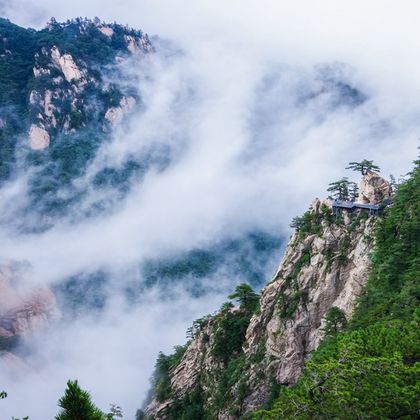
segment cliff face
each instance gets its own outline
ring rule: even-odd
[[[91,187],[99,191],[104,186],[115,186],[115,196],[124,194],[132,177],[141,176],[144,165],[128,156],[117,168],[101,168],[93,175],[89,188],[73,181],[85,174],[101,146],[109,141],[119,124],[123,125],[134,111],[141,112],[141,99],[138,87],[139,72],[128,72],[127,68],[145,68],[144,63],[153,55],[154,49],[147,35],[141,31],[117,24],[107,24],[97,19],[92,20],[77,18],[60,23],[52,19],[44,29],[37,30],[22,28],[5,19],[0,20],[0,185],[23,174],[27,175],[27,202],[22,202],[21,210],[22,216],[17,218],[23,230],[37,230],[48,229],[58,217],[72,216],[71,207],[78,204]],[[85,212],[90,215],[111,205],[109,201],[98,198],[103,202],[94,204]]]
[[[37,31],[20,27],[5,19],[0,19],[0,152],[2,158],[0,165],[0,181],[10,176],[15,168],[17,150],[47,150],[62,140],[71,147],[74,142],[80,143],[83,138],[97,138],[101,142],[111,130],[140,100],[133,83],[122,76],[124,66],[129,62],[144,58],[154,51],[147,35],[141,31],[117,24],[107,24],[97,19],[91,20],[79,18],[60,23],[52,19],[44,29]]]
[[[369,204],[374,204],[382,202],[382,201],[390,198],[392,193],[392,189],[389,183],[376,173],[372,171],[368,171],[366,175],[361,179],[359,186],[359,193],[357,201],[362,203]]]
[[[347,318],[351,317],[356,301],[367,281],[372,230],[374,223],[373,218],[359,219],[360,215],[354,215],[352,219],[346,215],[342,224],[329,223],[322,220],[320,233],[309,235],[302,239],[297,233],[292,237],[282,262],[273,280],[262,292],[261,301],[261,314],[252,318],[246,334],[245,354],[249,360],[260,351],[261,343],[265,343],[263,361],[250,367],[249,380],[251,392],[244,402],[246,409],[258,408],[268,397],[270,392],[270,381],[266,380],[273,378],[279,384],[295,384],[301,372],[305,361],[311,352],[317,348],[324,335],[325,315],[330,308],[336,307],[342,310]],[[321,203],[315,200],[311,212],[319,215]],[[260,372],[264,372],[264,378],[259,379]]]
[[[4,364],[18,359],[9,352],[13,352],[19,338],[26,336],[42,328],[46,328],[60,316],[55,297],[51,290],[45,287],[33,287],[23,286],[22,279],[28,269],[25,265],[11,262],[2,261],[0,264],[0,358]]]
[[[97,43],[99,51],[103,47],[103,56],[96,57],[91,52],[86,55],[74,53],[73,45],[53,37],[49,46],[44,46],[34,54],[33,77],[31,83],[34,87],[29,93],[29,112],[31,116],[31,125],[28,132],[30,147],[37,150],[48,147],[51,139],[61,133],[74,132],[95,123],[106,132],[109,124],[114,125],[122,120],[123,116],[137,103],[135,92],[124,92],[122,86],[118,86],[118,66],[130,57],[140,57],[153,51],[148,37],[140,32],[116,25],[106,25],[98,21],[81,21],[77,23],[50,24],[47,28],[49,34],[65,34],[71,30],[77,40],[83,41],[86,34],[90,34],[89,43],[93,45],[93,39]]]
[[[369,265],[369,254],[373,245],[372,233],[376,219],[363,210],[350,213],[344,210],[338,218],[333,216],[329,202],[316,199],[307,213],[297,221],[297,231],[291,238],[281,263],[273,279],[261,292],[259,307],[253,314],[240,307],[226,307],[216,314],[196,322],[194,337],[187,347],[181,359],[170,364],[168,371],[168,393],[157,393],[145,411],[150,418],[175,418],[180,406],[191,406],[191,401],[200,400],[207,418],[234,419],[261,406],[271,398],[277,386],[295,384],[302,371],[305,361],[318,346],[325,334],[326,316],[331,308],[336,307],[348,320],[352,315],[357,299],[366,284]],[[386,180],[367,174],[361,184],[361,195],[375,189],[377,185],[388,185]],[[233,334],[237,334],[241,346],[228,346]],[[161,384],[159,377],[154,378],[158,389]],[[240,329],[245,321],[246,326],[241,336]]]

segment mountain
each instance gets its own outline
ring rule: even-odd
[[[37,262],[37,252],[30,258],[42,268],[33,279],[29,263],[0,258],[0,362],[15,371],[35,373],[30,361],[31,335],[42,329],[37,348],[43,363],[51,353],[42,354],[44,344],[65,355],[56,338],[49,341],[48,331],[70,331],[70,340],[76,342],[74,325],[82,326],[86,320],[109,318],[110,302],[119,301],[127,318],[148,307],[147,316],[161,318],[153,307],[160,298],[167,305],[180,289],[187,298],[174,303],[195,301],[241,282],[218,311],[195,320],[187,332],[188,343],[174,347],[174,354],[158,356],[149,397],[136,417],[152,419],[209,419],[416,418],[420,416],[418,401],[419,339],[419,162],[393,194],[390,184],[377,173],[364,169],[356,201],[314,200],[308,212],[292,221],[295,229],[273,278],[265,285],[283,241],[279,234],[254,218],[233,229],[216,226],[225,231],[174,249],[171,243],[183,241],[165,229],[164,251],[141,254],[142,237],[121,249],[131,255],[126,266],[117,261],[84,264],[84,256],[94,257],[106,216],[115,216],[148,176],[170,171],[183,149],[171,150],[172,143],[183,142],[183,124],[168,132],[176,141],[161,141],[167,132],[143,147],[131,147],[120,139],[136,142],[143,136],[124,136],[144,127],[130,122],[148,113],[144,93],[154,96],[153,89],[139,87],[154,71],[160,44],[141,31],[114,23],[79,18],[61,22],[51,19],[42,30],[23,28],[0,18],[0,192],[5,199],[0,216],[0,224],[18,260],[21,240],[28,240],[34,250],[43,239],[41,257],[50,251],[88,226],[97,226],[90,248],[67,256],[65,246],[52,254],[66,261],[65,275],[51,265],[57,261]],[[364,106],[371,100],[342,75],[340,64],[316,68],[314,80],[302,84],[281,107],[305,114],[305,108],[315,109],[315,120],[324,120],[329,111],[339,109],[343,114]],[[249,120],[255,135],[238,160],[260,163],[260,149],[270,149],[271,123],[290,115],[274,112],[272,99],[259,101]],[[258,97],[283,98],[282,75],[275,69],[261,84]],[[170,107],[177,120],[177,107],[198,97],[193,87],[187,86]],[[153,204],[164,209],[160,217],[185,209],[165,197]],[[348,195],[349,182],[344,179],[336,183],[337,195]],[[127,334],[147,342],[138,323]],[[50,288],[44,287],[41,274],[51,269]],[[121,159],[109,158],[120,146],[128,148]],[[125,330],[112,341],[126,346]],[[147,306],[141,303],[158,290],[158,298]],[[288,153],[268,161],[280,166]],[[152,214],[144,221],[158,230]],[[141,210],[143,196],[138,194],[136,211]],[[136,385],[127,400],[140,393]],[[235,215],[250,209],[235,207]],[[70,380],[69,391],[79,386]],[[104,242],[114,238],[108,231]],[[136,375],[138,366],[130,365]]]
[[[13,210],[0,213],[0,225],[14,227],[18,233],[33,234],[43,233],[61,224],[75,224],[112,212],[127,196],[133,186],[140,185],[148,170],[161,171],[170,164],[170,150],[158,146],[144,147],[138,154],[130,153],[120,162],[109,162],[97,154],[100,148],[110,144],[114,136],[128,130],[130,118],[145,111],[137,81],[151,68],[156,49],[146,33],[115,23],[106,23],[97,19],[76,18],[61,23],[52,18],[42,30],[19,27],[6,19],[0,20],[0,189],[19,184],[20,194],[13,202]],[[227,265],[232,276],[245,272],[244,280],[259,288],[267,273],[272,270],[270,263],[282,241],[277,234],[253,228],[211,243],[162,257],[139,261],[135,268],[141,275],[141,280],[125,285],[124,297],[134,304],[144,291],[158,283],[163,288],[168,288],[175,282],[182,283],[191,295],[199,296],[204,293],[203,279],[214,276]],[[14,300],[14,306],[0,309],[0,322],[9,325],[1,335],[0,350],[11,350],[32,327],[56,319],[54,308],[65,317],[75,317],[90,311],[102,310],[107,304],[110,274],[100,267],[87,272],[77,272],[60,280],[52,289],[42,289],[46,304],[31,310],[36,287]],[[19,286],[30,271],[15,268],[25,266],[25,262],[0,259],[1,286],[5,296],[18,294]],[[17,318],[29,328],[15,328],[9,320]],[[100,160],[100,165],[93,167],[94,160]]]
[[[133,55],[147,55],[154,51],[147,34],[116,24],[106,24],[98,20],[78,19],[59,23],[52,19],[44,29],[38,31],[22,28],[5,19],[0,19],[0,118],[1,136],[0,143],[2,159],[0,169],[1,179],[10,176],[16,145],[28,146],[34,150],[44,149],[59,142],[61,136],[68,136],[67,143],[81,129],[97,128],[99,123],[106,130],[108,124],[115,124],[121,119],[123,114],[139,101],[135,91],[126,90],[117,82],[118,66]]]
[[[14,353],[23,338],[28,337],[33,333],[43,329],[47,329],[51,324],[59,319],[60,315],[55,296],[51,290],[46,287],[40,287],[22,288],[22,282],[25,276],[30,276],[30,270],[28,266],[22,263],[18,264],[7,261],[0,261],[0,363],[8,366],[17,364],[19,368],[29,369],[25,364],[22,358],[17,357]]]
[[[391,206],[378,216],[364,208],[332,210],[332,200],[313,202],[309,211],[294,221],[296,231],[290,240],[281,263],[274,277],[262,291],[258,301],[250,289],[237,290],[231,298],[239,299],[240,305],[224,304],[219,312],[195,321],[190,331],[191,339],[186,345],[176,347],[174,354],[167,356],[161,353],[157,361],[152,390],[144,413],[139,411],[138,418],[157,419],[176,419],[299,418],[413,418],[420,412],[417,398],[419,365],[418,292],[420,227],[419,222],[420,166],[418,160],[410,179],[398,187]],[[377,174],[368,171],[361,181],[357,203],[377,204],[390,197],[391,186]]]

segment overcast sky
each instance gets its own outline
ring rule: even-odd
[[[19,25],[41,28],[51,16],[63,21],[76,16],[99,17],[106,21],[122,23],[169,40],[184,52],[172,60],[158,58],[148,66],[129,70],[150,75],[137,86],[147,111],[133,117],[129,132],[117,132],[111,145],[102,149],[90,171],[94,172],[106,162],[116,162],[126,155],[140,153],[145,144],[165,144],[185,142],[185,154],[163,173],[149,173],[143,184],[133,188],[120,210],[111,216],[71,225],[59,223],[47,233],[24,236],[11,231],[9,224],[0,225],[0,256],[32,262],[33,281],[50,284],[76,272],[93,270],[105,265],[119,273],[141,259],[186,251],[255,229],[262,229],[288,236],[290,218],[305,210],[315,196],[323,197],[328,183],[344,175],[355,177],[343,170],[348,162],[368,158],[380,165],[385,176],[407,173],[415,156],[420,132],[420,29],[418,22],[420,7],[418,1],[354,1],[350,2],[324,1],[233,0],[229,1],[144,0],[76,0],[64,2],[55,0],[0,0],[1,13]],[[105,408],[111,402],[119,403],[130,415],[142,403],[157,352],[183,342],[185,329],[195,318],[217,308],[238,280],[223,276],[208,283],[220,282],[220,287],[197,301],[180,288],[171,302],[162,301],[159,291],[151,291],[138,308],[128,309],[116,297],[100,320],[88,320],[50,332],[36,343],[32,363],[38,369],[30,376],[7,382],[10,398],[3,405],[10,416],[30,415],[31,420],[46,420],[56,412],[55,403],[69,376],[78,377],[93,393],[98,404]],[[320,75],[328,65],[335,79],[360,91],[367,100],[358,106],[344,103],[336,90]],[[25,178],[0,190],[0,213],[13,215],[13,208],[25,194]],[[92,359],[91,347],[99,346],[100,357]],[[79,182],[89,183],[89,174]],[[122,276],[115,275],[115,282],[123,281]]]

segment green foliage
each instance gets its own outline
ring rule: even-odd
[[[230,305],[224,305],[223,309],[216,318],[216,324],[214,338],[214,344],[212,350],[213,355],[226,364],[232,357],[241,353],[246,331],[252,315],[259,308],[259,296],[248,284],[242,283],[235,288],[235,293],[229,295],[229,299],[237,299],[240,304],[240,311],[232,311]]]
[[[420,287],[419,283],[420,263],[420,170],[418,164],[407,181],[400,185],[393,199],[393,204],[385,210],[384,217],[378,220],[375,238],[375,247],[372,257],[372,267],[367,288],[359,303],[353,325],[358,326],[367,325],[373,321],[380,319],[411,319],[414,311],[420,304]]]
[[[296,230],[300,239],[302,239],[309,235],[314,234],[320,235],[321,231],[321,224],[320,226],[321,219],[320,215],[308,209],[301,217],[297,216],[292,219],[290,226]]]
[[[235,404],[235,395],[231,394],[235,385],[240,383],[244,373],[245,360],[245,356],[243,353],[239,355],[231,358],[221,373],[221,375],[217,383],[218,384],[211,410],[216,413],[223,408],[228,407],[233,408]]]
[[[110,409],[109,413],[106,414],[106,419],[109,420],[113,420],[116,418],[122,418],[123,416],[122,408],[119,406],[115,404],[110,404]]]
[[[2,36],[0,40],[0,104],[7,105],[18,106],[20,112],[22,107],[26,102],[28,80],[32,77],[32,71],[34,55],[36,48],[35,31],[25,29],[13,24],[6,19],[0,19],[0,32]]]
[[[351,229],[351,225],[347,227],[347,232],[344,236],[340,243],[340,246],[338,251],[339,253],[337,256],[337,261],[339,265],[344,266],[347,264],[348,260],[348,255],[351,245],[351,239],[348,233]]]
[[[333,306],[326,312],[325,319],[326,323],[324,329],[325,335],[328,336],[334,335],[340,331],[344,330],[347,325],[347,320],[345,315],[343,311],[337,307]]]
[[[320,211],[322,218],[322,220],[325,220],[330,226],[334,221],[334,217],[332,211],[330,207],[324,203],[322,203],[320,207]]]
[[[14,335],[16,336],[8,337],[0,337],[0,351],[11,351],[16,348],[19,344],[20,340],[20,336]]]
[[[237,299],[240,304],[240,308],[250,312],[254,312],[257,308],[259,301],[259,295],[253,291],[252,287],[246,283],[242,283],[235,288],[235,292],[233,294],[229,295],[229,299]]]
[[[357,185],[355,188],[355,183],[348,181],[348,177],[344,177],[338,181],[333,182],[329,184],[327,191],[332,193],[333,198],[337,200],[341,200],[345,201],[350,199],[350,191],[354,196],[354,192],[357,188]]]
[[[420,408],[418,399],[420,366],[417,359],[413,364],[413,354],[418,358],[419,341],[418,326],[398,322],[385,325],[377,324],[362,330],[339,336],[338,340],[329,343],[308,362],[303,376],[296,387],[283,389],[282,394],[272,410],[260,412],[254,417],[260,419],[275,419],[279,418],[292,419],[335,418],[351,419],[358,418],[413,418],[418,415]]]
[[[306,298],[305,292],[298,290],[290,294],[281,293],[279,297],[278,302],[280,309],[279,316],[285,320],[290,319],[293,317],[302,299]]]
[[[172,420],[211,420],[208,414],[204,408],[203,391],[200,386],[196,386],[193,390],[186,394],[184,398],[176,400],[173,404],[166,409],[164,413],[165,415],[165,419]],[[137,418],[142,419],[142,416]]]
[[[195,321],[187,331],[187,336],[192,339],[201,334],[201,338],[206,342],[207,336],[203,333],[203,329],[211,319],[213,332],[211,354],[223,367],[218,371],[214,373],[217,377],[217,388],[211,391],[212,397],[211,407],[205,406],[209,391],[203,391],[204,385],[199,378],[194,389],[189,391],[182,399],[176,399],[165,411],[165,418],[177,420],[182,419],[190,420],[201,419],[211,420],[222,408],[228,408],[239,413],[240,403],[245,397],[248,390],[244,376],[245,355],[242,348],[245,338],[246,331],[253,313],[258,309],[259,297],[248,284],[243,283],[237,286],[234,293],[228,298],[238,300],[240,307],[235,309],[231,302],[225,302],[217,315],[204,317]],[[160,353],[157,360],[152,381],[153,385],[153,394],[160,403],[174,397],[170,383],[170,372],[179,364],[187,346],[179,346],[173,355],[169,356]],[[144,418],[144,413],[139,411],[138,418]]]
[[[324,202],[320,207],[319,212],[314,210],[310,209],[301,216],[297,216],[293,218],[290,227],[294,228],[298,234],[299,239],[303,239],[308,236],[313,234],[317,235],[321,235],[321,222],[325,222],[329,225],[336,222],[333,215],[332,211]]]
[[[200,333],[208,321],[211,316],[207,315],[194,321],[192,325],[192,326],[187,329],[186,335],[188,339],[193,339],[198,335],[196,334]],[[227,302],[222,305],[221,310],[222,312],[225,311],[229,310],[234,305],[229,302]]]
[[[156,397],[158,401],[164,401],[172,396],[172,391],[170,381],[170,371],[174,368],[180,363],[183,356],[189,343],[185,344],[187,345],[181,346],[174,346],[174,353],[168,356],[160,352],[157,359],[154,372],[152,381],[153,385],[153,390]]]
[[[105,414],[96,407],[91,400],[89,392],[81,389],[77,380],[73,381],[69,380],[67,383],[67,387],[64,395],[59,401],[58,405],[62,408],[61,412],[54,418],[57,420],[105,420],[106,418]]]
[[[266,343],[265,341],[261,341],[258,345],[257,350],[249,359],[252,364],[256,364],[261,363],[264,359],[266,352]]]
[[[253,231],[238,238],[218,243],[211,248],[201,249],[194,249],[186,253],[163,259],[147,261],[142,268],[143,274],[148,286],[158,283],[162,285],[187,278],[192,280],[213,276],[222,265],[229,264],[233,272],[241,275],[244,281],[252,285],[262,284],[267,274],[263,268],[267,266],[269,260],[280,246],[281,240],[274,235],[261,231]],[[194,287],[193,294],[198,295],[203,293],[202,287]]]
[[[78,18],[64,23],[50,22],[47,28],[39,31],[23,28],[13,24],[8,20],[0,17],[0,98],[2,126],[0,130],[0,181],[12,176],[15,162],[15,150],[19,135],[27,131],[29,125],[37,121],[40,108],[32,103],[28,108],[28,101],[31,91],[42,93],[49,89],[57,89],[52,79],[62,75],[58,69],[50,67],[51,62],[50,51],[53,46],[57,46],[61,53],[70,53],[78,65],[87,66],[89,75],[94,77],[95,82],[88,82],[83,91],[71,98],[62,96],[52,98],[52,103],[59,111],[53,112],[57,122],[57,127],[49,127],[48,131],[51,136],[51,148],[57,140],[67,119],[69,123],[69,128],[84,131],[84,138],[72,143],[69,138],[74,136],[65,136],[64,160],[72,162],[63,172],[54,174],[54,180],[66,180],[84,171],[87,159],[84,153],[90,144],[94,145],[97,137],[103,139],[106,135],[98,136],[97,124],[102,124],[106,109],[118,104],[123,94],[137,96],[128,88],[111,84],[108,88],[106,83],[101,84],[104,74],[112,73],[114,79],[119,67],[114,65],[116,56],[128,56],[127,44],[124,38],[126,35],[143,36],[142,32],[115,24],[110,25],[115,34],[110,38],[103,35],[92,21]],[[48,67],[49,73],[35,77],[32,70],[35,66]],[[56,181],[46,185],[47,192],[55,187]],[[63,81],[63,89],[70,88],[70,82]],[[67,203],[56,202],[50,204],[60,206]],[[43,152],[34,152],[33,154],[50,155]],[[87,131],[94,128],[95,136]],[[34,184],[41,184],[37,178]],[[144,40],[148,43],[148,38],[144,35]]]
[[[237,311],[235,312],[229,312],[219,315],[216,321],[216,327],[214,335],[214,344],[212,350],[212,354],[217,358],[224,363],[227,363],[232,357],[242,353],[242,346],[245,340],[245,334],[252,314],[245,311]]]
[[[409,180],[399,186],[392,205],[378,221],[375,234],[375,246],[367,289],[360,300],[352,320],[348,325],[343,313],[335,307],[327,311],[325,331],[327,338],[307,363],[304,372],[296,386],[282,388],[280,395],[271,410],[261,410],[254,415],[254,419],[335,419],[419,418],[420,406],[418,397],[420,390],[419,378],[420,370],[420,320],[418,280],[420,276],[419,254],[420,232],[420,181],[419,160]]]
[[[347,169],[351,169],[355,171],[361,172],[363,176],[364,175],[369,171],[375,171],[380,172],[380,168],[376,165],[374,164],[372,160],[369,160],[365,159],[360,162],[349,162],[349,166],[345,168]]]
[[[272,407],[275,401],[279,398],[281,391],[284,386],[280,384],[273,378],[271,381],[270,392],[267,401],[263,404],[262,409],[266,410],[270,410]],[[250,419],[253,416],[249,416]]]
[[[297,262],[295,264],[294,269],[294,273],[293,275],[295,279],[299,273],[304,266],[308,266],[310,264],[312,253],[312,251],[310,247],[307,248],[303,250],[301,255]]]

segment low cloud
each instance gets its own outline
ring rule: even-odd
[[[3,381],[11,397],[1,403],[7,416],[29,415],[33,420],[53,417],[56,403],[68,378],[76,378],[93,393],[95,401],[103,408],[114,402],[122,405],[129,418],[144,399],[154,359],[159,350],[167,351],[184,340],[184,332],[194,319],[216,309],[240,280],[226,264],[217,274],[201,280],[206,293],[196,298],[181,284],[148,290],[135,306],[125,304],[121,290],[133,280],[142,283],[134,268],[143,261],[177,255],[259,230],[287,238],[291,217],[304,211],[315,196],[324,197],[327,184],[344,175],[343,169],[349,161],[369,158],[381,166],[385,175],[406,173],[415,156],[419,129],[419,73],[416,61],[418,25],[413,26],[416,6],[403,10],[386,1],[336,8],[336,1],[315,6],[313,2],[232,2],[227,5],[221,2],[147,1],[100,2],[95,0],[62,4],[47,0],[34,3],[21,0],[2,4],[7,16],[23,25],[38,27],[52,15],[61,21],[81,14],[129,24],[171,40],[178,50],[167,52],[164,41],[155,41],[159,51],[153,59],[127,67],[144,105],[123,127],[117,128],[110,143],[103,146],[84,176],[75,182],[75,188],[87,188],[89,193],[69,217],[56,221],[47,232],[21,233],[14,218],[26,205],[29,171],[0,189],[0,257],[30,262],[33,283],[56,285],[73,274],[104,269],[111,273],[108,304],[103,311],[63,323],[34,338],[28,362],[34,367],[33,373]],[[94,176],[105,167],[119,167],[129,156],[139,160],[151,150],[170,150],[171,162],[162,168],[152,166],[141,181],[133,182],[126,197],[120,201],[113,190],[98,191],[91,187]],[[103,196],[116,202],[111,212],[87,219],[83,210]]]

